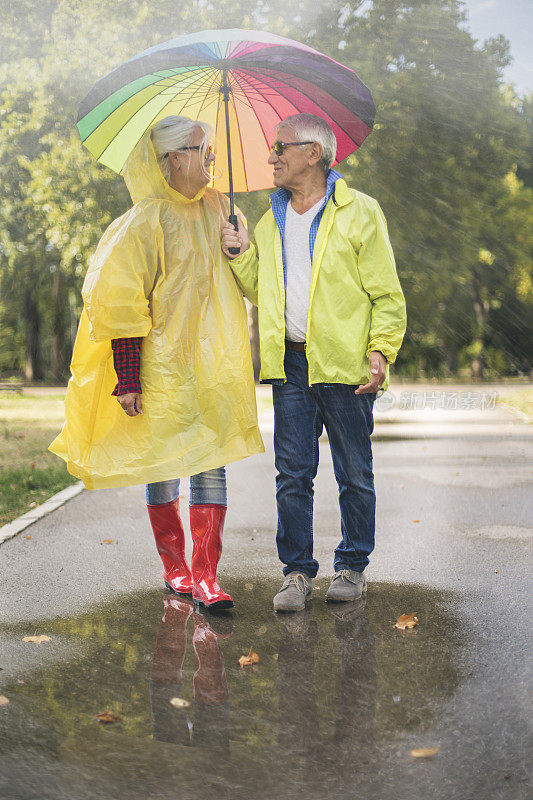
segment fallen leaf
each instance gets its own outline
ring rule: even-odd
[[[401,614],[394,626],[395,627],[401,630],[409,629],[413,628],[418,625],[418,619],[416,615],[417,612],[414,612],[410,614]]]
[[[182,708],[189,707],[190,703],[186,700],[184,698],[174,697],[169,700],[171,705],[178,708]]]
[[[105,711],[95,715],[94,719],[104,724],[107,724],[117,722],[120,718],[115,713],[110,710]]]
[[[440,749],[440,747],[434,747],[432,748],[418,748],[412,749],[410,753],[412,757],[419,758],[423,758],[430,757],[436,754]]]
[[[6,697],[4,695],[0,695],[0,706],[2,706],[6,705],[10,703],[10,700]]]
[[[22,638],[22,642],[31,642],[39,644],[45,642],[51,641],[51,638],[49,636],[42,634],[43,635],[26,636]]]
[[[31,538],[31,535],[28,535],[26,536],[25,537],[26,540],[31,540],[32,536]]]
[[[420,521],[419,519],[415,519],[414,518],[413,523],[419,523]]]
[[[101,542],[104,544],[110,544],[114,542],[114,540],[112,539],[106,539]]]
[[[247,656],[242,656],[237,660],[241,668],[245,666],[256,664],[260,661],[259,656],[254,652],[251,647]]]

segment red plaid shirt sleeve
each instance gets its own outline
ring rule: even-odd
[[[139,378],[141,349],[142,337],[134,337],[130,338],[123,338],[111,340],[115,370],[119,381],[111,394],[115,396],[121,395],[133,392],[142,393],[141,383]]]

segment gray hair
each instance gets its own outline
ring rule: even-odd
[[[199,127],[205,132],[200,148],[199,154],[206,177],[211,175],[205,167],[205,152],[213,133],[212,127],[205,122],[195,121],[183,116],[174,115],[166,117],[155,124],[151,130],[151,137],[160,169],[166,181],[170,182],[171,171],[170,162],[168,158],[168,153],[189,146],[195,129]]]
[[[337,149],[337,141],[334,132],[328,123],[322,118],[316,115],[305,113],[299,113],[288,117],[276,126],[276,133],[282,126],[290,126],[293,130],[298,141],[311,141],[319,143],[322,147],[322,156],[319,164],[326,174],[335,160]]]

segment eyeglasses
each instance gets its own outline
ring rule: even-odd
[[[187,146],[175,149],[178,151],[192,151],[190,150],[200,151],[202,146],[203,145],[195,145],[193,146]],[[205,159],[207,159],[215,156],[215,151],[214,146],[210,145],[205,149]],[[169,152],[164,154],[165,158],[169,156]]]
[[[305,141],[289,142],[285,142],[275,141],[271,148],[271,152],[275,152],[279,156],[283,155],[286,148],[290,146],[294,146],[305,145],[315,143],[312,141]]]

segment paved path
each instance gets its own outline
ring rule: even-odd
[[[352,798],[355,784],[367,798],[523,798],[527,797],[528,689],[530,682],[528,599],[531,595],[530,544],[532,518],[533,427],[506,408],[377,410],[374,449],[377,497],[377,545],[367,572],[370,584],[367,605],[346,619],[322,602],[340,525],[328,441],[321,441],[315,506],[316,554],[322,567],[310,612],[293,622],[276,618],[269,604],[281,577],[274,545],[275,511],[271,416],[264,395],[260,399],[266,454],[228,467],[229,503],[220,581],[237,597],[232,634],[215,645],[224,663],[230,701],[200,703],[198,641],[210,641],[200,614],[192,617],[196,657],[188,645],[181,684],[172,684],[172,693],[184,696],[195,687],[186,722],[188,741],[180,739],[178,715],[169,722],[168,699],[161,702],[161,685],[153,677],[164,632],[184,609],[167,610],[162,623],[159,567],[147,521],[142,487],[83,493],[1,546],[0,691],[12,701],[0,709],[1,797],[92,799],[128,792],[130,797],[269,797]],[[417,611],[420,622],[417,634],[403,634],[392,627],[399,613]],[[91,717],[107,705],[117,708],[124,720],[103,731]],[[236,659],[252,645],[262,658],[254,672],[239,669]],[[39,645],[21,643],[22,635],[48,633],[52,642]],[[413,759],[412,747],[439,746],[433,758]],[[224,757],[202,759],[214,741],[224,744]]]

